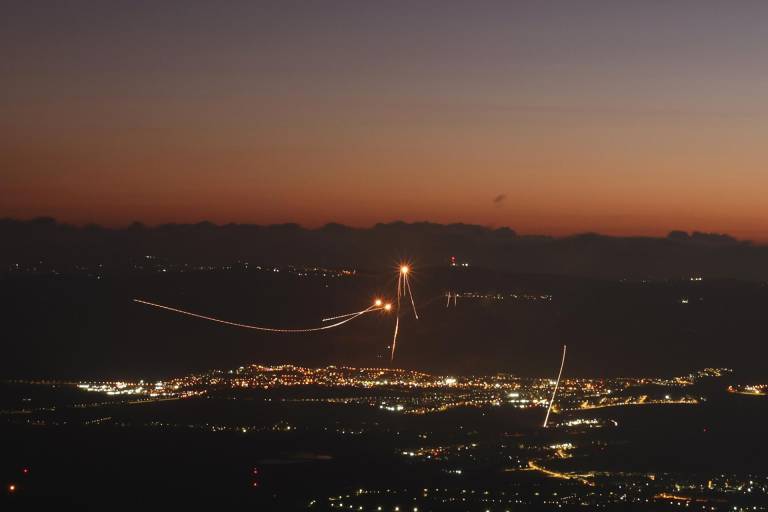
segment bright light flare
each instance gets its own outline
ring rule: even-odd
[[[378,307],[382,306],[383,302],[381,299],[376,299],[374,303],[375,306]]]
[[[400,263],[397,279],[397,300],[395,309],[396,317],[395,327],[393,336],[392,349],[390,357],[390,361],[393,361],[395,354],[399,329],[399,320],[401,308],[401,297],[408,295],[413,309],[414,316],[417,320],[419,319],[409,281],[409,275],[411,272],[411,268],[409,264],[405,263]]]
[[[388,303],[384,305],[384,310],[387,311],[391,311],[392,307],[392,304],[390,303]]]

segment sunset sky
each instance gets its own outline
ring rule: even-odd
[[[0,217],[52,216],[62,221],[120,226],[137,219],[149,224],[198,221],[264,223],[297,222],[310,227],[333,221],[361,227],[394,220],[474,223],[510,227],[522,233],[567,234],[586,231],[633,235],[662,235],[673,229],[727,232],[740,237],[768,242],[768,1],[587,1],[412,2],[172,1],[20,1],[4,2],[0,34]]]

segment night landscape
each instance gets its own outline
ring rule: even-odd
[[[166,2],[8,2],[0,27],[0,340],[0,506],[1,510],[212,509],[351,511],[767,511],[766,422],[768,418],[768,222],[765,136],[768,125],[768,6],[760,2],[527,2],[204,2],[171,0]]]

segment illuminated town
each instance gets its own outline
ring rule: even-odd
[[[0,510],[216,510],[352,512],[768,512],[768,347],[763,336],[768,308],[768,107],[768,1],[419,1],[40,1],[3,2],[0,113]]]
[[[314,369],[290,365],[267,366],[253,365],[226,371],[218,370],[154,383],[136,382],[107,382],[77,383],[78,388],[88,392],[147,399],[187,398],[229,390],[278,390],[285,387],[315,387],[331,391],[335,388],[351,388],[374,391],[363,396],[327,396],[315,398],[294,398],[290,400],[366,405],[404,414],[424,414],[444,411],[458,407],[484,407],[505,405],[521,409],[546,407],[553,383],[551,379],[526,379],[504,374],[465,377],[439,376],[414,371],[380,368],[353,368],[332,366]],[[680,392],[702,377],[727,375],[730,369],[706,369],[690,375],[668,379],[651,378],[581,379],[563,379],[556,408],[562,411],[583,410],[632,405],[687,404],[695,405],[706,398]],[[664,387],[672,388],[673,392],[661,392]]]
[[[768,394],[768,384],[753,384],[751,385],[744,384],[740,385],[732,385],[727,388],[730,393],[736,393],[740,394],[749,395],[763,396]]]
[[[70,399],[41,405],[29,401],[0,411],[0,421],[44,428],[70,428],[75,422],[85,429],[120,429],[171,432],[186,431],[209,435],[265,436],[314,437],[348,444],[382,438],[383,455],[410,470],[434,473],[438,487],[367,486],[332,495],[308,494],[304,505],[311,510],[513,510],[522,506],[585,509],[626,505],[652,505],[656,511],[684,507],[705,510],[768,510],[768,475],[712,473],[705,476],[672,472],[608,468],[599,460],[612,450],[622,450],[623,411],[636,407],[698,407],[708,402],[707,393],[698,388],[701,382],[718,383],[733,373],[726,368],[709,368],[674,378],[563,378],[547,429],[540,427],[554,380],[500,374],[486,376],[436,375],[410,370],[332,366],[312,369],[293,365],[249,365],[230,370],[217,370],[160,381],[61,382],[57,381],[12,381],[5,385],[68,394]],[[204,413],[184,421],[155,407],[179,401],[205,405],[241,402],[274,411],[258,421],[242,422],[218,413],[210,417]],[[466,414],[485,416],[516,414],[520,419],[490,435],[482,433],[482,421],[459,419]],[[721,388],[729,394],[764,395],[765,386],[725,386]],[[433,421],[422,422],[418,417],[437,419],[453,413],[450,425],[437,428]],[[303,416],[292,409],[325,410],[332,414]],[[260,474],[269,474],[272,462],[264,461],[257,466]],[[485,486],[477,480],[491,470]],[[325,455],[312,455],[312,460],[325,461]]]

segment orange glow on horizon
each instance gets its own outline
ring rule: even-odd
[[[480,10],[468,2],[444,12],[446,23],[433,23],[434,12],[427,6],[393,6],[388,2],[355,2],[337,12],[318,2],[264,12],[260,2],[240,2],[242,9],[221,10],[214,1],[189,11],[190,24],[202,28],[191,41],[184,26],[158,12],[151,1],[108,17],[110,28],[83,37],[79,26],[87,7],[39,10],[21,1],[4,46],[17,58],[7,72],[13,85],[0,98],[0,218],[53,217],[65,223],[125,227],[135,220],[150,225],[207,222],[269,225],[291,222],[314,228],[332,221],[359,228],[395,221],[509,227],[522,234],[563,236],[586,232],[623,236],[663,236],[673,230],[727,233],[742,239],[768,241],[766,124],[768,93],[760,63],[766,59],[760,1],[736,9],[727,1],[698,13],[701,23],[692,23],[686,2],[643,2],[641,7],[606,9],[567,1],[555,8],[547,2],[529,2],[522,16],[517,2],[499,2]],[[296,13],[317,21],[299,29]],[[667,19],[676,30],[658,29],[658,19]],[[164,61],[185,64],[160,68]],[[573,20],[564,31],[559,20]],[[619,35],[622,43],[605,47]]]

